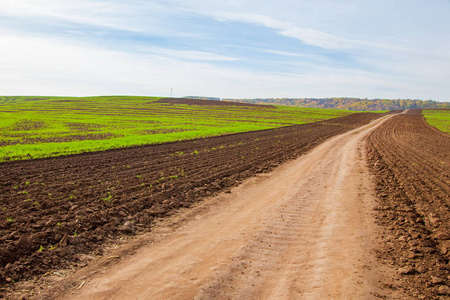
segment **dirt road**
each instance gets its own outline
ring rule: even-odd
[[[388,294],[378,284],[383,272],[376,263],[374,252],[377,227],[374,222],[372,212],[374,201],[371,180],[366,168],[363,139],[368,133],[391,116],[386,116],[365,126],[330,139],[307,154],[278,168],[273,172],[255,177],[226,193],[210,199],[188,212],[189,216],[176,231],[169,225],[160,227],[152,233],[157,238],[154,242],[140,249],[135,255],[123,258],[116,264],[83,281],[82,287],[61,297],[65,299],[300,299],[370,299]]]

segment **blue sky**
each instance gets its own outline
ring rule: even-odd
[[[174,96],[198,95],[239,98],[270,97],[339,97],[432,99],[449,102],[450,54],[450,0],[415,1],[392,0],[368,1],[357,0],[335,1],[328,0],[308,1],[223,0],[219,1],[194,0],[190,1],[173,0],[157,1],[130,0],[125,1],[76,0],[1,0],[0,15],[0,95],[108,95],[115,94],[169,96],[172,87]]]

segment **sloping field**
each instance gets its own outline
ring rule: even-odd
[[[184,99],[161,99],[153,97],[110,96],[106,97],[86,97],[82,98],[60,97],[0,97],[0,161],[47,157],[149,144],[154,144],[242,132],[261,130],[308,123],[348,115],[349,111],[293,108],[232,103],[228,102]]]
[[[443,132],[450,133],[450,109],[446,109],[448,110],[423,110],[423,114],[427,122],[427,123]]]
[[[6,293],[11,283],[35,276],[57,268],[87,264],[83,254],[90,253],[100,254],[103,243],[113,240],[118,241],[122,235],[151,230],[151,225],[155,218],[171,215],[178,208],[187,207],[205,197],[226,189],[257,173],[268,171],[283,162],[298,157],[330,137],[350,130],[379,118],[381,114],[361,113],[325,121],[262,131],[244,133],[187,141],[45,159],[9,162],[0,163],[0,201],[1,205],[0,232],[0,279]]]
[[[379,221],[384,227],[384,247],[379,256],[387,263],[397,267],[401,280],[393,283],[392,287],[403,289],[406,294],[415,299],[441,299],[450,293],[449,285],[450,229],[450,136],[426,124],[420,110],[411,110],[407,113],[396,116],[387,121],[369,136],[368,141],[370,165],[377,176],[377,191],[380,202],[377,215]]]

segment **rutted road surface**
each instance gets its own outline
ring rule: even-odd
[[[190,211],[190,215],[180,228],[173,230],[170,226],[157,228],[152,234],[157,237],[155,241],[137,251],[135,255],[123,258],[116,264],[102,270],[96,275],[83,281],[82,287],[61,297],[65,299],[303,299],[369,299],[387,295],[379,283],[383,272],[377,264],[373,249],[376,245],[377,228],[372,215],[374,200],[370,177],[366,168],[363,140],[366,135],[391,116],[386,116],[365,126],[330,139],[307,154],[278,168],[273,172],[255,177],[230,191],[208,200]]]

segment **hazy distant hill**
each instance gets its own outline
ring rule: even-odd
[[[420,109],[445,108],[450,108],[450,102],[439,102],[431,100],[420,100],[402,99],[400,100],[378,99],[342,98],[257,98],[255,99],[222,99],[226,101],[243,102],[247,103],[262,104],[271,104],[301,107],[324,108],[328,108],[349,110],[362,111],[387,110]]]

